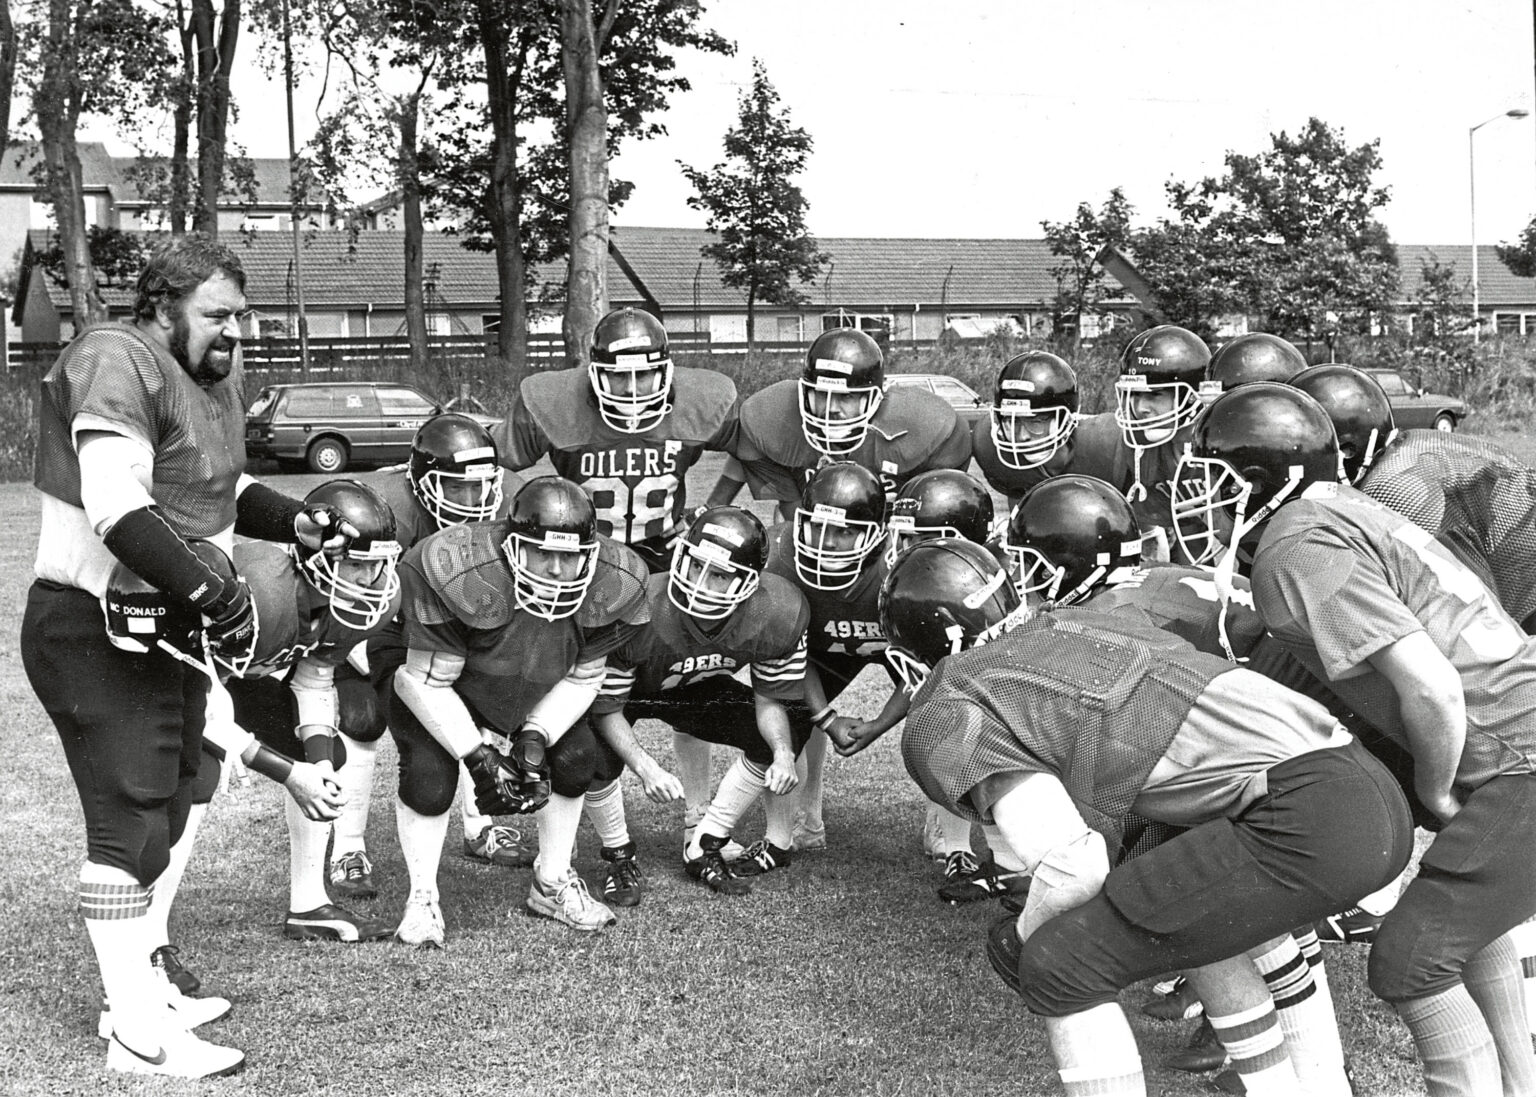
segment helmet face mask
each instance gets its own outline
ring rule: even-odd
[[[724,506],[707,509],[694,520],[686,534],[677,540],[669,571],[668,598],[675,607],[697,620],[723,621],[758,591],[762,567],[767,563],[767,536],[760,522],[749,512],[733,507]]]
[[[600,417],[611,428],[622,433],[641,434],[658,427],[672,410],[671,396],[674,371],[668,336],[661,322],[643,310],[624,308],[607,313],[595,326],[588,373]]]
[[[1175,539],[1186,559],[1193,564],[1214,564],[1227,548],[1234,532],[1244,521],[1254,487],[1225,460],[1195,457],[1187,445],[1171,483],[1173,532]]]
[[[808,510],[802,507],[796,509],[793,528],[794,560],[797,575],[807,585],[820,590],[842,590],[854,585],[869,555],[879,547],[885,532],[879,522],[851,519],[843,508],[818,503]]]
[[[855,329],[836,329],[823,332],[811,345],[799,384],[799,407],[803,434],[811,447],[826,456],[844,457],[860,449],[884,396],[884,357],[872,337]]]
[[[318,486],[306,496],[306,503],[327,505],[359,531],[340,556],[294,547],[301,575],[328,601],[332,617],[346,627],[366,632],[378,626],[390,611],[401,586],[396,566],[402,550],[396,538],[395,517],[386,503],[370,488],[356,480],[333,480]]]
[[[892,566],[899,555],[914,544],[937,539],[961,539],[981,544],[990,537],[995,508],[990,493],[968,474],[953,469],[937,469],[917,474],[898,490],[887,522],[886,563]]]
[[[1014,580],[1021,598],[1031,603],[1046,602],[1069,605],[1081,602],[1141,563],[1143,539],[1139,522],[1124,496],[1108,483],[1082,474],[1067,474],[1046,480],[1029,490],[1011,515],[1001,542],[1014,568]]]
[[[593,580],[599,549],[593,504],[577,485],[556,475],[529,480],[517,493],[508,516],[509,531],[501,546],[512,570],[514,604],[518,609],[550,622],[576,614]]]
[[[1071,367],[1057,355],[1033,350],[1009,360],[1000,371],[991,412],[990,433],[999,461],[1007,467],[1018,470],[1037,468],[1045,464],[1069,443],[1075,430],[1078,405],[1077,377]]]
[[[1121,371],[1115,386],[1116,408],[1115,417],[1126,445],[1139,452],[1166,443],[1180,430],[1192,424],[1205,405],[1199,391],[1212,355],[1202,340],[1191,331],[1172,325],[1161,325],[1136,334],[1122,352]]]
[[[489,431],[477,421],[455,413],[445,413],[430,420],[416,432],[406,475],[418,502],[437,521],[439,528],[469,522],[494,520],[503,502],[503,471],[497,462],[497,450]]]

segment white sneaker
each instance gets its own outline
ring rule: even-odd
[[[733,862],[739,859],[745,854],[746,849],[732,837],[720,851],[723,859],[727,862]],[[696,826],[685,827],[682,846],[682,859],[685,865],[690,861],[689,848]]]
[[[552,890],[547,891],[535,872],[526,903],[529,910],[538,915],[553,919],[579,931],[597,931],[617,921],[616,917],[610,908],[592,898],[586,884],[572,868],[563,879],[556,882]]]
[[[445,927],[438,899],[425,891],[416,891],[411,894],[395,934],[396,938],[405,944],[417,947],[443,948],[445,941]]]
[[[184,1030],[189,1031],[222,1018],[230,1013],[232,1006],[229,1000],[218,997],[186,997],[172,984],[167,1002],[173,1023]],[[113,1031],[112,1014],[109,1002],[104,1001],[98,1024],[98,1037],[104,1040],[110,1039]]]
[[[231,1074],[243,1068],[245,1061],[244,1053],[236,1049],[206,1042],[180,1027],[170,1026],[162,1034],[158,1046],[148,1049],[129,1047],[114,1032],[109,1038],[107,1062],[108,1069],[128,1073],[160,1075],[193,1079]]]

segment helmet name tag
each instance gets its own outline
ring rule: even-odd
[[[653,369],[660,363],[648,353],[640,353],[638,354],[616,354],[612,365],[618,367],[625,367],[641,369]]]
[[[1001,383],[1000,387],[1005,391],[1034,393],[1036,390],[1036,386],[1032,381],[1025,379],[1004,379]]]
[[[819,391],[843,393],[849,391],[848,379],[841,377],[835,377],[817,376],[814,386]]]
[[[724,546],[711,542],[705,541],[692,545],[692,551],[695,556],[711,563],[716,563],[728,567],[731,563],[729,551]]]
[[[1006,571],[998,570],[981,587],[964,597],[963,604],[968,609],[977,609],[998,590],[1007,579]]]
[[[825,372],[841,374],[845,377],[852,375],[853,365],[834,359],[817,358],[813,363],[813,368],[818,372]]]
[[[605,349],[610,353],[614,353],[636,347],[644,347],[650,343],[650,337],[643,335],[629,336],[612,341]]]
[[[562,531],[545,531],[540,547],[562,551],[580,551],[580,537],[574,533]]]
[[[894,515],[888,520],[887,529],[892,532],[907,533],[915,533],[915,515]],[[908,500],[897,500],[898,504]]]
[[[998,403],[998,410],[1005,413],[1021,415],[1030,415],[1034,414],[1031,399],[1005,398]]]
[[[1116,389],[1124,391],[1147,391],[1150,387],[1150,383],[1145,375],[1137,374],[1122,374],[1116,381]]]
[[[714,523],[706,523],[702,529],[702,534],[715,537],[737,547],[741,547],[744,543],[744,539],[735,531],[727,527]],[[701,548],[705,547],[703,542],[696,547]]]
[[[496,451],[490,447],[476,447],[468,449],[456,451],[452,455],[455,463],[468,464],[475,461],[484,460],[494,463],[496,456]]]
[[[840,525],[846,523],[848,512],[843,508],[818,503],[813,506],[812,515],[812,520],[833,522]]]

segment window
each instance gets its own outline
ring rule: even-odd
[[[1409,390],[1401,376],[1393,372],[1372,373],[1375,380],[1379,382],[1384,392],[1389,396],[1408,394]]]
[[[777,320],[777,340],[781,342],[802,342],[804,337],[800,316],[779,316]]]
[[[437,405],[422,394],[412,389],[400,388],[380,388],[377,392],[382,414],[388,418],[424,418],[433,415],[437,410]]]
[[[935,393],[953,405],[960,407],[968,407],[975,406],[977,402],[976,395],[965,386],[957,381],[947,378],[935,378],[932,383]]]
[[[378,405],[371,391],[364,387],[333,388],[319,387],[315,388],[299,388],[291,390],[283,410],[287,417],[297,419],[320,419],[353,418],[378,415]]]
[[[1517,336],[1536,335],[1536,313],[1501,313],[1494,313],[1497,332],[1502,335]]]

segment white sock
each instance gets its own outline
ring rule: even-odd
[[[1068,1097],[1144,1097],[1146,1091],[1141,1061],[1134,1037],[1119,1005],[1108,1003],[1078,1013],[1044,1019],[1053,1056]]]
[[[424,892],[434,899],[438,899],[437,876],[443,845],[448,829],[449,816],[447,812],[433,816],[419,814],[396,797],[396,817],[400,846],[408,871],[412,893]]]
[[[1271,950],[1261,955],[1250,955],[1271,993],[1287,1051],[1302,1089],[1311,1097],[1351,1097],[1352,1091],[1344,1071],[1344,1056],[1333,1003],[1326,988],[1317,987],[1312,968],[1294,938],[1285,937]]]
[[[169,943],[168,920],[194,846],[198,829],[206,813],[208,804],[193,804],[190,809],[182,837],[171,847],[167,867],[155,883],[150,906],[145,918],[145,931],[152,940],[150,950]]]
[[[565,879],[572,871],[572,855],[584,803],[584,797],[569,797],[553,793],[546,804],[536,813],[539,839],[539,851],[534,868],[539,881],[546,885],[553,885]]]
[[[341,734],[347,760],[335,777],[347,801],[332,827],[334,836],[332,858],[336,859],[346,853],[366,850],[365,832],[369,815],[378,745],[377,741],[361,742]]]
[[[476,805],[473,782],[466,765],[461,762],[459,767],[458,792],[463,828],[463,833],[466,838],[473,838],[478,836],[488,827],[494,824],[494,818],[480,813]]]
[[[769,792],[765,788],[763,795],[766,821],[765,837],[768,842],[781,849],[790,850],[793,846],[793,835],[796,809],[797,803],[792,791],[789,795],[780,795]]]
[[[626,846],[631,840],[627,825],[624,800],[620,782],[617,778],[607,785],[589,789],[584,798],[586,816],[590,821],[604,848],[613,849]]]
[[[992,859],[999,867],[1007,871],[1022,872],[1025,868],[1025,862],[1015,854],[1000,830],[994,824],[983,824],[982,832]]]
[[[1522,968],[1527,1017],[1532,1033],[1536,1036],[1536,916],[1510,929],[1510,935],[1516,947]]]
[[[326,876],[325,853],[330,827],[329,823],[307,819],[292,797],[285,795],[283,799],[289,839],[290,861],[290,886],[289,913],[301,913],[316,909],[330,902],[325,884]]]
[[[87,861],[79,873],[79,901],[85,928],[96,956],[105,995],[112,1008],[114,1029],[126,1046],[152,1056],[160,1047],[160,1036],[166,1020],[166,999],[163,985],[156,979],[149,956],[157,944],[151,940],[147,918],[152,892],[124,870]]]
[[[954,852],[973,852],[971,841],[971,822],[935,804],[929,804],[934,817],[936,840],[936,853],[943,858]]]
[[[1272,1001],[1231,1015],[1216,1016],[1207,1011],[1207,1017],[1251,1097],[1294,1097],[1300,1090],[1296,1072],[1287,1053],[1285,1039]]]
[[[766,769],[748,761],[743,757],[738,757],[724,775],[713,799],[710,803],[700,824],[695,829],[687,850],[689,859],[697,858],[702,852],[698,839],[705,833],[720,837],[730,837],[736,826],[762,793],[766,785]]]
[[[790,793],[795,821],[805,829],[815,831],[823,828],[823,796],[825,761],[828,741],[825,733],[819,729],[812,732],[797,763],[797,774],[800,779],[797,788]]]
[[[702,814],[710,802],[711,772],[710,750],[711,744],[681,732],[673,731],[673,746],[678,776],[684,788],[686,807],[689,814]]]

